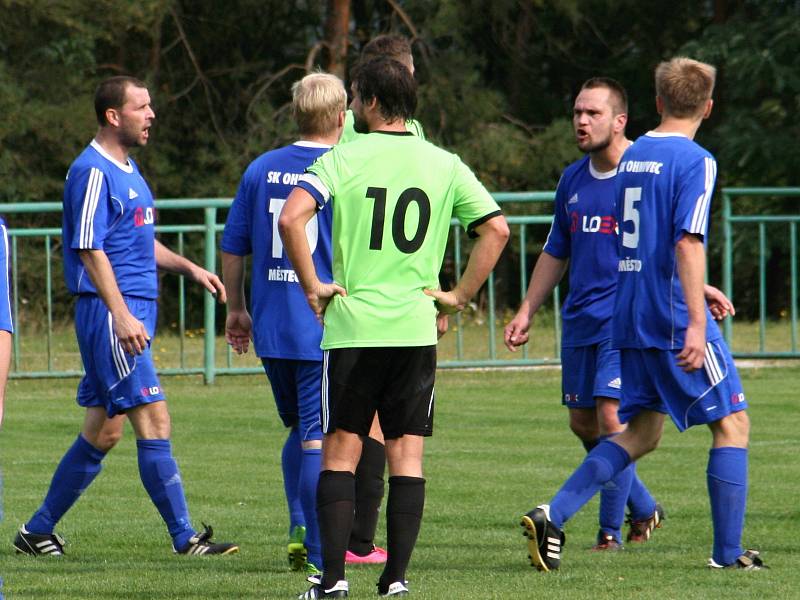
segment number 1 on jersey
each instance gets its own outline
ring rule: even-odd
[[[268,209],[272,217],[272,258],[279,259],[283,257],[283,245],[278,226],[278,221],[282,210],[286,202],[286,199],[270,198]],[[308,222],[306,226],[306,235],[311,254],[313,254],[317,246],[319,233],[319,227],[317,214],[315,214]]]

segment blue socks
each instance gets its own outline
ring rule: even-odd
[[[603,485],[627,467],[631,461],[630,456],[622,447],[610,441],[603,441],[598,444],[587,456],[578,468],[562,486],[550,503],[550,518],[557,527],[562,528],[564,523],[597,493]]]
[[[299,491],[301,483],[300,479],[303,460],[303,452],[298,427],[292,427],[282,449],[281,461],[285,494],[287,501],[290,518],[289,533],[291,533],[295,526],[307,526]]]
[[[306,535],[304,544],[308,552],[308,561],[318,568],[322,569],[321,541],[316,509],[318,480],[321,468],[321,449],[303,449],[302,454],[302,467],[300,472],[298,493],[305,517]]]
[[[624,521],[624,515],[627,501],[630,493],[632,481],[635,474],[635,463],[631,463],[624,469],[603,485],[600,491],[599,522],[600,528],[606,535],[612,535],[617,542],[622,543],[621,527]],[[613,437],[614,435],[601,436],[598,440],[598,444]]]
[[[186,546],[195,532],[191,525],[188,510],[178,467],[172,455],[170,441],[158,439],[138,439],[137,444],[139,472],[143,484],[166,524],[173,541],[174,548],[179,551]]]
[[[628,468],[632,473],[632,479],[630,491],[627,502],[632,520],[643,520],[652,516],[656,510],[656,501],[647,488],[639,478],[636,472],[636,463],[632,463]]]
[[[61,460],[52,478],[49,490],[41,506],[25,526],[29,532],[43,534],[52,534],[56,524],[69,509],[100,472],[102,467],[101,463],[106,454],[94,447],[79,434],[73,445],[69,448]]]
[[[725,566],[732,564],[744,552],[741,543],[748,487],[748,450],[743,448],[723,447],[710,449],[707,470],[707,479],[714,533],[713,560],[718,564]]]

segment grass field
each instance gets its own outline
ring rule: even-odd
[[[595,500],[566,525],[567,540],[561,572],[542,574],[528,566],[524,541],[518,526],[518,516],[549,497],[582,457],[583,450],[567,428],[565,410],[558,404],[560,372],[556,369],[440,373],[437,386],[436,433],[426,447],[427,502],[421,534],[408,574],[413,597],[429,599],[461,598],[614,599],[796,598],[800,587],[800,523],[797,505],[798,467],[795,449],[800,422],[796,391],[800,368],[746,369],[742,372],[753,419],[749,508],[744,544],[760,549],[772,569],[760,572],[709,572],[704,566],[710,551],[711,536],[704,477],[709,434],[701,428],[679,435],[669,423],[660,450],[642,461],[639,472],[666,509],[668,518],[650,543],[605,556],[589,552],[597,528]],[[73,402],[75,381],[13,381],[9,384],[6,419],[0,438],[4,483],[5,520],[0,525],[0,567],[6,599],[240,599],[291,598],[306,587],[302,577],[286,570],[284,554],[287,521],[279,468],[280,448],[284,437],[263,377],[227,377],[206,388],[197,377],[165,379],[174,423],[173,440],[194,521],[213,523],[219,538],[240,542],[242,553],[231,557],[197,558],[172,556],[165,528],[139,482],[134,441],[131,430],[106,460],[104,471],[58,527],[68,543],[66,556],[49,560],[14,555],[11,542],[15,531],[40,503],[55,465],[76,434],[82,414]],[[352,598],[374,597],[379,567],[368,566],[348,569]],[[377,542],[384,542],[382,523]]]

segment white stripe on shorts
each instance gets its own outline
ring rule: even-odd
[[[112,355],[119,380],[123,379],[129,375],[131,371],[124,356],[124,352],[118,339],[113,330],[113,322],[111,313],[108,313],[108,319],[109,339]]]
[[[323,350],[323,364],[321,386],[321,423],[323,435],[327,433],[329,418],[328,390],[329,384],[328,374],[329,356],[329,350]]]

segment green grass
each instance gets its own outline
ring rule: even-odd
[[[675,599],[795,597],[800,586],[797,507],[798,468],[794,441],[800,425],[795,393],[800,368],[743,370],[753,421],[750,498],[744,544],[761,549],[772,570],[757,573],[711,572],[704,568],[712,537],[704,476],[709,435],[702,427],[679,435],[669,423],[660,449],[640,463],[640,474],[667,509],[667,520],[649,544],[602,556],[588,551],[596,532],[596,500],[569,522],[562,571],[549,574],[538,573],[527,564],[525,545],[518,523],[519,515],[549,498],[582,457],[583,450],[567,428],[565,411],[558,403],[560,373],[556,370],[440,372],[438,377],[435,434],[426,445],[427,500],[422,530],[408,574],[414,598]],[[213,523],[219,538],[240,542],[242,553],[231,557],[197,558],[172,556],[165,528],[139,482],[132,431],[106,459],[104,471],[57,528],[69,542],[66,557],[50,559],[14,556],[10,543],[16,529],[39,505],[55,465],[78,431],[83,412],[74,403],[74,381],[10,381],[0,448],[5,477],[5,520],[0,526],[0,569],[7,599],[240,599],[291,598],[306,587],[302,577],[284,567],[287,521],[279,465],[283,435],[264,377],[227,377],[206,388],[198,378],[165,378],[173,421],[173,444],[182,472],[193,520]],[[353,599],[372,597],[380,567],[368,566],[348,569]],[[380,524],[378,543],[386,541]]]

